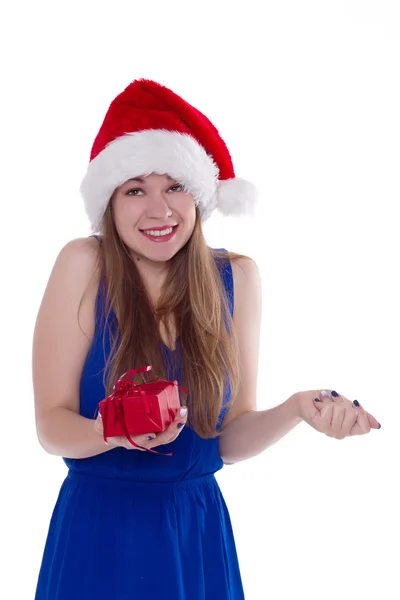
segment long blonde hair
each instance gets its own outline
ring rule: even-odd
[[[116,380],[128,370],[152,365],[152,370],[147,374],[140,375],[142,381],[148,381],[157,377],[167,378],[162,351],[159,326],[162,321],[169,337],[170,333],[168,325],[170,318],[174,318],[182,352],[182,385],[190,394],[188,423],[201,438],[217,437],[219,433],[216,428],[228,384],[230,391],[229,407],[233,404],[239,387],[238,342],[224,287],[216,261],[234,261],[244,256],[231,252],[213,250],[207,245],[202,231],[199,211],[196,206],[196,220],[193,232],[187,243],[169,260],[168,271],[157,307],[153,306],[142,278],[124,243],[120,238],[115,226],[110,202],[103,218],[101,229],[102,238],[97,257],[97,268],[105,287],[105,309],[104,320],[110,335],[111,352],[107,358],[103,378],[107,395],[111,393]],[[111,310],[115,320],[109,325]],[[185,395],[181,393],[181,404],[185,404]],[[176,359],[176,353],[172,353],[172,358]],[[103,345],[106,332],[104,327]]]

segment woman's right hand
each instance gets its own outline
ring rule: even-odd
[[[158,446],[168,444],[174,441],[179,435],[187,421],[187,408],[182,406],[177,412],[175,419],[168,427],[166,430],[157,434],[153,432],[130,437],[133,441],[144,449],[132,445],[125,436],[111,437],[107,438],[107,443],[112,447],[123,447],[130,450],[146,451],[144,448],[148,449],[151,449]],[[94,423],[95,430],[103,437],[103,425],[100,411]],[[180,412],[184,410],[186,411],[183,417]],[[152,439],[147,439],[151,436]]]

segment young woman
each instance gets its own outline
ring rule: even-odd
[[[69,242],[59,253],[48,283],[37,318],[33,347],[33,374],[37,432],[40,443],[47,452],[63,457],[68,469],[51,520],[36,591],[36,600],[138,599],[191,600],[243,600],[244,594],[229,513],[214,475],[223,466],[257,455],[303,420],[322,433],[339,438],[368,432],[379,425],[373,416],[334,391],[297,392],[284,403],[267,411],[257,411],[256,396],[261,306],[261,284],[257,266],[249,257],[207,247],[201,225],[217,207],[225,215],[252,211],[256,192],[249,182],[236,178],[228,149],[213,125],[205,116],[167,88],[147,79],[132,82],[111,104],[93,146],[89,165],[81,190],[94,235]],[[133,437],[136,447],[123,437],[104,439],[101,417],[93,418],[100,401],[110,394],[117,379],[128,370],[152,366],[141,382],[160,377],[176,381],[190,392],[181,396],[182,407],[166,431]]]

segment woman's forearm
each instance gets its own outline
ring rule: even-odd
[[[94,429],[94,420],[86,418],[69,409],[62,407],[56,407],[45,416],[37,426],[37,432],[39,441],[42,446],[48,453],[68,458],[88,458],[105,452],[114,448],[105,444],[103,437]]]
[[[231,421],[222,432],[219,439],[219,447],[220,455],[225,464],[231,464],[248,459],[261,453],[270,446],[276,443],[302,421],[299,415],[296,394],[283,403],[273,408],[262,411],[253,411],[242,414]]]

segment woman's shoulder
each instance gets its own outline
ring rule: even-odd
[[[212,249],[213,254],[217,262],[227,265],[231,267],[234,278],[244,278],[258,275],[259,271],[258,266],[254,259],[249,256],[225,249],[226,248],[219,248],[217,249]]]
[[[248,294],[257,293],[261,285],[261,277],[258,265],[254,259],[248,256],[235,253],[228,253],[231,254],[230,265],[232,277],[233,295],[235,299],[235,304],[237,304],[243,296]]]
[[[258,294],[261,286],[261,278],[258,266],[254,259],[249,256],[237,253],[223,248],[213,249],[213,253],[218,265],[221,268],[226,289],[232,304],[232,310],[234,305],[243,303],[243,297],[253,293]]]
[[[94,249],[98,249],[99,245],[99,241],[101,244],[101,236],[95,235],[90,235],[90,236],[74,238],[66,244],[71,246],[84,251],[90,251]]]
[[[56,258],[52,274],[61,280],[68,280],[72,277],[71,281],[75,281],[78,286],[78,281],[87,284],[97,278],[99,270],[99,245],[95,238],[90,237],[75,238],[67,242],[61,249]]]
[[[86,263],[94,262],[98,255],[99,243],[93,235],[88,237],[83,237],[75,238],[67,242],[61,249],[59,254],[65,257],[69,257],[73,260],[81,259],[86,261]]]

